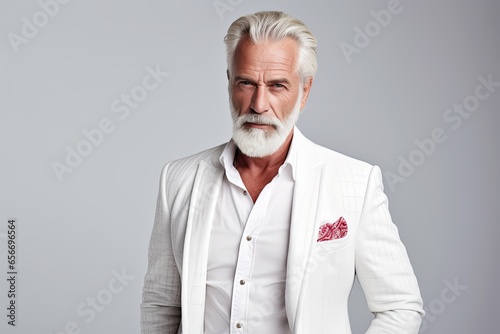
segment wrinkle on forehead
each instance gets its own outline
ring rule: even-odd
[[[234,67],[235,75],[240,75],[244,72],[251,72],[247,74],[257,74],[266,71],[266,74],[275,74],[291,76],[297,75],[298,49],[297,42],[290,37],[280,41],[275,41],[269,40],[258,44],[254,43],[247,37],[241,40],[235,51],[234,60]]]

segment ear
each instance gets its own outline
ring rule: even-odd
[[[227,79],[230,80],[230,73],[228,68],[226,71]]]
[[[302,92],[303,93],[300,106],[300,110],[303,110],[306,104],[310,90],[312,86],[313,81],[313,77],[310,77],[303,83]]]

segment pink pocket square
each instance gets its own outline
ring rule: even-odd
[[[321,242],[326,241],[343,238],[347,235],[348,230],[348,226],[346,221],[342,216],[338,220],[333,223],[326,223],[321,226],[320,225],[317,242]]]

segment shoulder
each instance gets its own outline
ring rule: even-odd
[[[225,143],[183,158],[171,161],[164,165],[161,175],[162,184],[168,184],[170,188],[177,188],[174,186],[189,182],[189,180],[194,180],[198,167],[201,162],[204,162],[215,167],[220,167],[219,158],[227,143]]]
[[[303,143],[299,155],[300,164],[302,168],[297,169],[302,171],[306,170],[310,171],[314,169],[321,174],[321,182],[328,184],[329,189],[337,189],[339,193],[356,194],[360,197],[370,189],[378,189],[383,191],[383,184],[382,175],[379,167],[369,163],[333,150],[315,143],[304,137]],[[298,175],[306,175],[304,172]]]
[[[372,164],[344,154],[327,148],[319,145],[317,145],[318,154],[321,156],[325,163],[325,167],[341,172],[349,174],[364,175],[368,176],[373,168],[374,167]]]
[[[192,169],[197,167],[202,160],[209,164],[216,165],[223,150],[227,143],[222,144],[200,152],[183,158],[172,161],[166,164],[171,171],[188,171]]]
[[[190,156],[172,161],[165,164],[161,172],[159,190],[162,198],[171,206],[171,211],[178,207],[184,207],[191,194],[199,165],[203,163],[211,165],[215,168],[223,168],[219,161],[219,157],[223,150],[226,144],[221,145],[211,148]]]
[[[333,150],[313,142],[298,131],[299,151],[300,162],[309,164],[314,163],[323,166],[328,169],[332,169],[337,172],[362,175],[368,175],[375,165],[369,163]]]

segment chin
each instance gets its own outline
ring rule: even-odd
[[[249,114],[239,115],[234,106],[230,100],[230,106],[233,123],[233,140],[242,153],[249,157],[256,158],[261,158],[269,156],[277,152],[285,142],[297,121],[300,113],[300,107],[301,93],[294,107],[289,115],[283,121],[273,117],[257,114]],[[257,126],[253,126],[250,124],[256,124],[269,125],[262,128]]]
[[[261,158],[269,156],[275,153],[284,143],[289,133],[285,135],[276,130],[267,130],[255,128],[241,127],[233,128],[233,140],[242,153],[249,157],[256,158]]]

